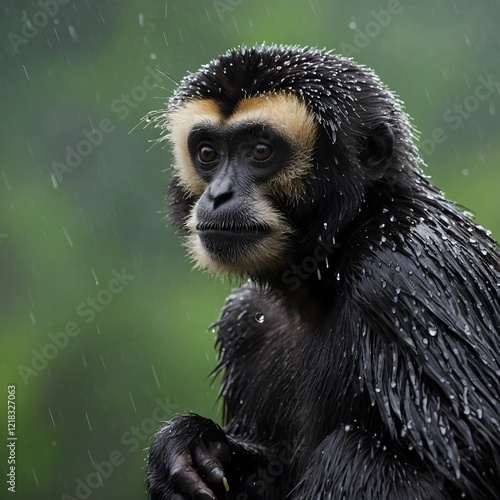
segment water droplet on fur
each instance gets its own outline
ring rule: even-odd
[[[433,323],[429,322],[428,325],[428,331],[429,335],[434,336],[437,334],[437,328]]]
[[[260,324],[262,324],[264,321],[265,317],[262,311],[258,311],[255,315],[255,321]]]

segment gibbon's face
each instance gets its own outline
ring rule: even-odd
[[[256,276],[286,264],[290,257],[289,241],[294,229],[279,208],[280,204],[296,204],[300,200],[313,165],[313,154],[317,133],[317,125],[313,115],[299,98],[289,93],[280,92],[260,95],[241,100],[230,115],[224,114],[215,101],[203,98],[187,100],[173,110],[169,117],[170,140],[173,146],[175,175],[179,184],[195,201],[187,220],[189,250],[198,265],[216,272]]]

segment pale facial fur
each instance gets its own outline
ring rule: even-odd
[[[312,168],[312,158],[317,132],[317,127],[314,116],[302,101],[290,94],[279,93],[258,96],[242,100],[231,116],[224,118],[214,100],[198,99],[188,101],[170,113],[168,119],[169,140],[172,144],[174,157],[174,171],[182,186],[190,196],[200,197],[209,185],[197,174],[187,147],[189,133],[192,129],[203,125],[214,126],[246,124],[262,124],[272,131],[286,137],[294,154],[289,165],[264,185],[256,188],[251,214],[255,222],[263,222],[270,227],[270,232],[259,244],[250,248],[238,262],[230,263],[220,260],[205,249],[196,231],[197,219],[196,212],[197,204],[194,205],[187,223],[189,253],[199,266],[220,273],[228,273],[240,275],[248,273],[257,273],[276,264],[286,256],[287,243],[292,230],[283,216],[269,201],[275,194],[296,204],[300,201],[304,188],[304,183]]]

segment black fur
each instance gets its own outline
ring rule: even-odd
[[[293,47],[257,47],[231,51],[185,79],[169,103],[172,110],[188,99],[213,98],[228,115],[242,98],[283,90],[295,94],[309,106],[321,126],[313,169],[302,203],[274,202],[295,227],[292,264],[256,277],[230,296],[217,324],[225,410],[223,430],[201,417],[185,416],[171,422],[154,438],[149,457],[149,491],[153,500],[202,497],[200,484],[190,476],[171,475],[179,453],[192,458],[193,467],[218,498],[226,497],[219,481],[203,463],[212,459],[221,467],[229,483],[228,499],[411,499],[500,499],[500,280],[499,257],[495,242],[429,182],[421,171],[408,120],[399,103],[371,71],[344,58],[324,52]],[[170,201],[172,217],[181,228],[194,202],[173,180]],[[216,443],[222,451],[198,452]]]

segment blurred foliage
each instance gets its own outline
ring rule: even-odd
[[[144,461],[149,440],[158,424],[178,412],[193,411],[221,420],[216,387],[209,375],[215,364],[214,336],[206,327],[216,318],[226,295],[235,283],[221,282],[191,268],[178,235],[164,226],[163,195],[169,177],[170,151],[152,143],[157,131],[137,126],[143,114],[163,106],[176,85],[153,71],[155,67],[177,80],[228,49],[239,44],[284,43],[324,47],[342,52],[375,69],[383,81],[402,97],[425,146],[426,171],[451,198],[474,211],[479,222],[500,236],[500,149],[498,120],[500,64],[500,10],[496,2],[390,0],[386,3],[319,0],[266,2],[245,0],[144,2],[108,0],[4,0],[0,9],[0,280],[0,384],[2,395],[0,425],[2,440],[7,428],[7,385],[16,385],[16,469],[18,498],[57,499],[83,498],[102,499],[144,498]],[[0,461],[4,474],[7,469],[7,450],[3,441]],[[1,498],[7,483],[2,480]]]

